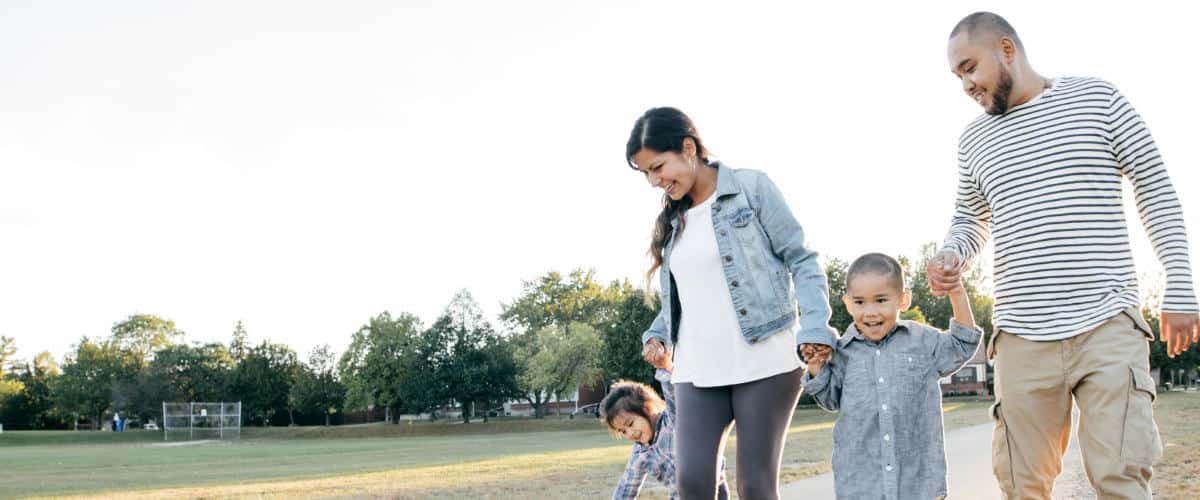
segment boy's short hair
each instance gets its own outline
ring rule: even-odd
[[[897,289],[903,291],[906,285],[903,268],[898,261],[890,256],[879,253],[869,253],[859,257],[852,262],[848,269],[846,277],[846,287],[848,292],[852,280],[859,275],[868,273],[885,275],[890,278]]]
[[[620,437],[621,433],[617,431],[612,421],[618,413],[625,412],[639,415],[649,420],[651,412],[660,414],[666,407],[665,401],[648,385],[638,382],[623,380],[619,380],[611,385],[609,393],[604,397],[599,406],[599,413],[602,421],[612,435]]]

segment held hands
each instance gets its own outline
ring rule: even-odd
[[[807,364],[807,368],[809,372],[809,377],[816,377],[820,372],[824,365],[828,363],[832,355],[832,347],[822,344],[805,343],[800,345],[800,350],[803,357]]]
[[[656,368],[671,371],[673,370],[673,364],[670,353],[661,340],[657,339],[650,339],[644,346],[642,353],[642,358]]]
[[[1184,352],[1194,343],[1200,342],[1200,314],[1194,313],[1174,313],[1165,311],[1161,314],[1160,337],[1161,341],[1166,342],[1168,356],[1172,358]]]
[[[956,288],[961,286],[961,273],[959,269],[962,263],[962,258],[956,252],[946,249],[938,252],[929,262],[926,270],[931,293],[936,297],[943,297]]]

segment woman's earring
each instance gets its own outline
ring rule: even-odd
[[[695,161],[695,157],[692,157],[689,162],[690,164],[691,170],[694,172],[696,168]]]

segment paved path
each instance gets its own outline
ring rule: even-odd
[[[946,448],[949,467],[949,499],[1000,500],[997,483],[991,469],[991,445],[992,423],[954,430],[946,434]],[[1073,432],[1065,460],[1063,472],[1055,483],[1053,499],[1059,500],[1096,499],[1095,495],[1086,479],[1077,445],[1077,438]],[[834,499],[833,476],[829,473],[781,486],[781,499]]]

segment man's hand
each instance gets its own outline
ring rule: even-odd
[[[643,359],[656,368],[663,369],[670,371],[673,369],[673,364],[668,351],[660,339],[650,339],[644,346],[642,353]]]
[[[816,377],[825,364],[827,364],[832,354],[832,347],[822,344],[805,343],[800,346],[801,352],[808,366],[809,377]]]
[[[1200,314],[1194,313],[1182,313],[1162,312],[1161,317],[1160,333],[1162,341],[1167,343],[1167,354],[1172,358],[1184,352],[1194,343],[1200,342]]]
[[[963,259],[955,252],[950,250],[941,250],[927,263],[927,276],[931,293],[936,297],[942,297],[959,285],[961,281],[961,273],[959,269]]]

